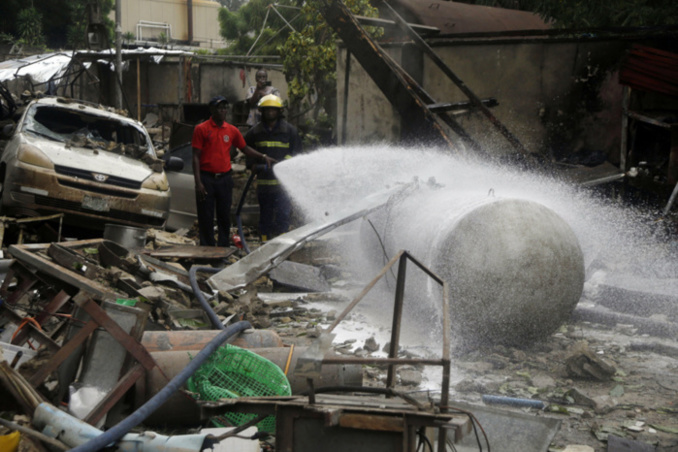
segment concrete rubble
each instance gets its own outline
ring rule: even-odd
[[[234,249],[225,257],[203,252],[184,236],[150,230],[146,248],[118,256],[115,265],[101,265],[102,249],[118,249],[99,239],[51,244],[11,245],[8,250],[10,280],[2,285],[3,347],[5,355],[0,388],[4,418],[31,431],[21,439],[27,450],[40,450],[41,434],[31,411],[49,401],[57,407],[70,387],[72,405],[74,389],[96,380],[97,370],[89,366],[92,377],[87,377],[87,367],[97,359],[95,341],[90,340],[79,378],[62,370],[47,373],[41,381],[35,377],[59,354],[75,338],[72,319],[98,315],[99,309],[91,309],[92,300],[104,307],[115,324],[125,324],[124,313],[143,313],[143,328],[126,327],[106,348],[143,346],[132,355],[142,362],[149,356],[147,376],[133,381],[128,377],[135,367],[119,362],[120,382],[106,383],[105,392],[117,391],[122,381],[137,389],[101,405],[90,401],[83,411],[96,410],[99,429],[112,428],[137,406],[156,393],[219,333],[213,329],[191,290],[187,271],[194,261],[209,262],[216,268],[243,261],[244,252]],[[678,349],[672,340],[639,334],[633,325],[593,323],[575,318],[545,341],[520,348],[495,345],[473,350],[454,350],[450,406],[473,412],[492,444],[504,444],[499,450],[544,451],[624,450],[677,450],[678,434],[676,427],[678,379]],[[210,303],[220,319],[228,325],[240,320],[250,321],[254,331],[237,337],[234,343],[264,355],[281,367],[289,366],[290,345],[301,351],[294,357],[304,358],[347,303],[346,286],[356,285],[355,275],[335,270],[325,284],[343,289],[324,292],[296,292],[267,278],[266,272],[234,290],[211,291],[206,273],[197,282],[204,294],[214,293]],[[208,422],[205,414],[235,406],[246,411],[297,410],[298,396],[271,404],[266,398],[241,403],[236,399],[201,410],[192,399],[176,395],[157,414],[138,426],[135,432],[168,430],[176,442]],[[383,356],[390,346],[357,309],[346,318],[346,332],[355,338],[333,341],[323,353],[353,359]],[[422,403],[436,402],[438,377],[422,364],[396,365],[394,390],[414,397]],[[388,365],[344,366],[344,372],[327,373],[325,365],[312,390],[331,383],[341,386],[353,378],[351,386],[382,389],[388,378]],[[297,252],[286,255],[289,262],[319,269],[335,259],[326,243],[330,241],[312,240]],[[456,450],[479,450],[467,423],[457,425]],[[343,412],[354,395],[337,398],[316,394],[324,410]],[[406,362],[428,353],[402,343],[397,357]],[[297,394],[309,390],[307,379],[289,376]],[[377,405],[356,416],[384,416],[384,410]],[[261,446],[272,447],[274,440],[256,436]],[[32,359],[19,361],[16,351],[23,349]],[[409,408],[394,405],[388,413],[405,413]],[[10,346],[9,342],[23,332],[24,342]],[[205,438],[200,436],[191,450],[199,450]],[[519,430],[532,433],[533,437],[513,435]],[[142,450],[157,450],[149,442]],[[150,274],[165,273],[164,277],[150,278]],[[19,380],[26,391],[15,390]]]

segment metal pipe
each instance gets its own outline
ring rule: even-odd
[[[117,79],[116,88],[116,105],[118,109],[123,110],[122,80],[122,38],[121,15],[122,17],[121,6],[122,0],[116,0],[115,20],[116,22],[115,34],[116,44],[116,81]]]
[[[133,428],[142,422],[159,407],[176,391],[185,383],[216,349],[232,336],[251,327],[250,323],[246,321],[241,321],[228,327],[195,356],[193,360],[159,392],[132,414],[115,426],[101,435],[76,448],[72,449],[72,452],[88,452],[97,451],[117,441]]]
[[[191,0],[187,0],[187,19],[188,35],[187,39],[188,41],[188,45],[192,45],[191,44],[193,40],[193,1]]]
[[[139,404],[145,401],[142,397],[151,397],[165,385],[166,380],[158,369],[162,369],[171,378],[185,367],[197,353],[198,349],[190,351],[172,351],[152,352],[151,355],[159,367],[147,373],[145,381],[137,381]],[[196,425],[201,418],[201,410],[196,401],[182,392],[176,392],[158,410],[144,421],[145,425],[179,426]],[[250,351],[274,363],[283,371],[288,370],[286,374],[293,394],[297,394],[308,389],[308,384],[305,376],[301,373],[297,375],[296,371],[299,361],[307,351],[307,347],[271,347],[267,348],[251,348]],[[327,363],[326,359],[334,355],[326,354],[319,376],[315,380],[316,386],[361,386],[363,381],[363,361],[350,364],[336,363]],[[243,333],[240,337],[248,335]]]
[[[0,424],[10,429],[18,431],[25,434],[36,438],[60,450],[66,451],[70,449],[62,442],[48,436],[42,433],[27,427],[22,426],[13,422],[0,418]]]
[[[402,311],[404,303],[404,299],[406,276],[407,257],[406,253],[402,253],[399,262],[394,303],[394,312],[392,321],[391,336],[391,340],[389,354],[389,359],[397,358],[399,347],[399,342],[401,329]],[[388,368],[387,379],[386,384],[388,388],[393,388],[395,384],[395,364],[390,364]]]
[[[501,396],[487,395],[483,395],[482,398],[483,402],[487,404],[498,404],[519,407],[524,407],[541,409],[545,408],[546,404],[543,401],[530,399],[507,397]]]
[[[350,69],[351,54],[350,50],[346,49],[346,60],[345,67],[344,88],[343,105],[342,120],[342,138],[341,143],[346,146],[347,128],[347,121],[348,113],[347,115],[348,103],[349,91]]]

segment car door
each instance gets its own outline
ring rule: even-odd
[[[196,213],[195,188],[195,184],[193,172],[193,157],[192,148],[190,143],[186,143],[171,150],[166,154],[166,158],[173,157],[178,157],[184,161],[184,168],[180,171],[165,170],[168,179],[171,191],[170,214],[165,228],[172,231],[184,228],[191,228],[197,218]]]

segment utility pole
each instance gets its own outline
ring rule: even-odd
[[[122,40],[121,15],[121,6],[122,0],[116,0],[115,19],[116,25],[115,29],[116,49],[116,87],[115,91],[116,95],[116,105],[119,110],[123,110],[122,80],[122,52],[121,54]]]

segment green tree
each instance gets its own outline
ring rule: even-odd
[[[236,11],[246,3],[246,0],[218,0],[222,7],[226,8],[230,11]]]
[[[219,10],[220,33],[230,44],[220,53],[236,55],[244,55],[250,53],[254,55],[280,55],[279,47],[284,43],[291,30],[287,24],[293,25],[301,22],[294,20],[298,13],[295,9],[286,8],[286,6],[293,6],[292,0],[284,0],[277,2],[270,0],[251,0],[235,12],[230,11],[224,7]]]
[[[44,44],[50,48],[81,48],[86,46],[85,33],[88,21],[86,6],[91,2],[98,2],[101,7],[101,17],[109,31],[109,37],[113,38],[113,23],[107,16],[113,8],[114,0],[55,0],[27,2],[23,0],[0,0],[0,29],[4,33],[11,35],[17,40],[22,38],[22,33],[19,29],[20,15],[30,14],[23,11],[34,9],[41,16],[40,27],[44,36]]]
[[[293,110],[299,113],[311,112],[308,129],[333,125],[336,114],[336,45],[337,35],[321,15],[318,2],[323,0],[307,0],[301,10],[304,26],[291,33],[282,47],[283,63],[288,85],[288,93]],[[378,17],[377,8],[372,7],[368,0],[345,0],[345,4],[353,14],[369,17]],[[377,38],[382,34],[381,28],[367,27],[367,31]]]
[[[32,7],[31,7],[20,10],[17,19],[19,42],[33,46],[44,46],[44,36],[42,30],[42,17],[39,11]]]
[[[276,4],[276,11],[271,10],[271,0],[251,0],[235,13],[222,8],[219,15],[222,36],[231,43],[224,53],[233,54],[247,54],[251,50],[253,55],[281,55],[283,59],[283,66],[288,85],[290,114],[292,118],[310,113],[310,118],[307,130],[316,126],[329,126],[334,125],[336,89],[336,35],[319,12],[318,0],[306,0],[300,8],[285,8],[280,2]],[[369,4],[369,0],[345,0],[348,7],[354,14],[371,17],[377,17],[377,10]],[[380,29],[368,30],[378,34]],[[284,22],[277,14],[284,16]]]

